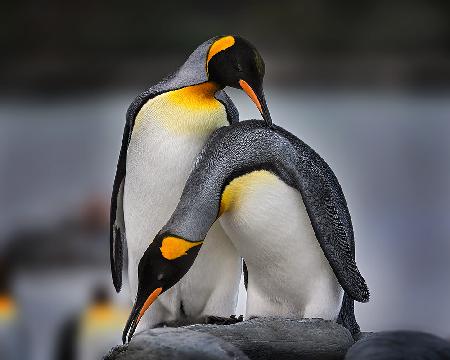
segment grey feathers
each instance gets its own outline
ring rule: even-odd
[[[357,268],[355,260],[355,252],[353,228],[346,201],[341,188],[333,172],[322,158],[303,142],[283,129],[276,128],[277,132],[288,138],[293,145],[297,153],[296,165],[297,171],[296,176],[297,184],[296,188],[300,191],[317,238],[324,253],[341,285],[352,299],[362,302],[367,302],[369,298],[369,293],[366,283]]]
[[[292,134],[279,127],[268,128],[262,121],[245,121],[215,131],[199,155],[193,171],[188,180],[176,211],[163,230],[181,235],[187,239],[203,239],[210,227],[217,217],[221,194],[226,185],[233,179],[254,170],[265,169],[274,173],[287,184],[301,193],[317,239],[339,282],[350,298],[362,302],[368,301],[369,293],[367,286],[356,265],[354,253],[354,240],[351,219],[341,187],[332,171],[323,159],[308,146]]]

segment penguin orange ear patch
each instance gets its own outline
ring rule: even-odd
[[[235,41],[234,37],[232,36],[226,36],[219,39],[213,43],[209,50],[207,58],[207,62],[208,64],[212,57],[221,51],[222,51],[234,45]]]
[[[180,238],[174,237],[167,237],[162,240],[162,245],[160,248],[163,257],[169,260],[173,260],[187,254],[187,251],[191,248],[202,244],[202,241],[196,242],[191,242]]]

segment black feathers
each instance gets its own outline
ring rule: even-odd
[[[117,216],[119,212],[122,216],[123,219],[123,210],[121,206],[121,197],[123,194],[123,184],[126,172],[126,157],[128,146],[133,124],[127,121],[122,138],[122,143],[120,152],[112,191],[110,213],[110,254],[111,272],[114,286],[117,292],[121,291],[122,283],[123,248],[123,244],[124,240],[121,235],[125,233],[124,224],[119,224]]]

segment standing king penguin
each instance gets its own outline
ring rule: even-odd
[[[159,230],[175,209],[187,178],[193,166],[194,160],[213,131],[219,128],[238,121],[238,111],[223,90],[227,85],[244,90],[255,103],[265,119],[270,122],[270,117],[264,97],[262,85],[264,73],[264,63],[258,52],[248,41],[236,36],[223,36],[210,39],[197,48],[177,71],[136,98],[127,110],[126,121],[113,189],[111,202],[110,253],[112,277],[116,290],[120,291],[122,284],[123,242],[127,241],[129,282],[132,301],[136,300],[138,284],[138,265],[145,251]],[[209,316],[228,317],[235,312],[241,269],[240,257],[219,224],[215,224],[210,230],[197,260],[185,278],[164,295],[160,296],[143,321],[148,328],[158,324],[178,321],[184,318],[198,320]]]
[[[188,270],[194,261],[209,229],[218,218],[248,267],[248,278],[246,318],[257,316],[320,318],[339,321],[354,334],[360,331],[354,315],[353,301],[367,302],[369,298],[368,288],[356,265],[353,229],[346,201],[337,179],[327,163],[311,148],[289,132],[277,126],[269,127],[261,121],[244,121],[215,131],[199,155],[174,213],[145,252],[139,264],[139,292],[123,334],[124,341],[131,338],[140,318],[155,298],[175,284]]]

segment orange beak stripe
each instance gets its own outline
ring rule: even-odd
[[[255,104],[259,111],[262,113],[262,108],[260,103],[255,93],[248,83],[245,81],[241,79],[240,81],[239,79],[239,83],[244,92],[248,93],[247,94]]]
[[[141,319],[145,312],[151,305],[156,299],[160,294],[162,291],[162,287],[158,288],[151,293],[145,302],[141,310],[137,319],[137,323],[139,323],[140,319]]]

